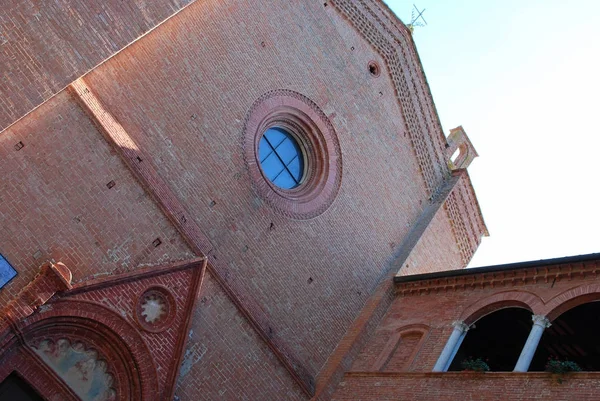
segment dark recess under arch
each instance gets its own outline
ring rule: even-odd
[[[504,308],[487,315],[475,322],[475,327],[469,330],[450,366],[448,371],[462,371],[461,362],[469,357],[485,359],[492,371],[509,371],[513,370],[531,329],[532,325],[532,315],[530,311],[522,308]]]

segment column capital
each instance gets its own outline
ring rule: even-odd
[[[551,324],[547,317],[543,315],[532,315],[532,318],[533,324],[541,327],[545,329],[551,326]]]
[[[469,325],[468,325],[462,321],[454,321],[451,325],[453,326],[455,330],[458,330],[463,333],[468,331],[469,329]]]

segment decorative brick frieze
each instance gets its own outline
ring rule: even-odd
[[[600,266],[596,260],[591,262],[559,264],[535,266],[511,270],[495,270],[491,268],[488,272],[480,270],[469,274],[469,270],[465,270],[463,275],[449,275],[445,277],[436,277],[429,279],[416,280],[396,283],[396,290],[398,294],[409,294],[439,292],[463,290],[471,288],[490,288],[511,287],[541,283],[551,283],[556,280],[571,280],[577,278],[596,278],[600,272]]]
[[[448,214],[452,228],[464,265],[468,264],[480,244],[482,236],[487,236],[488,232],[472,185],[467,170],[459,169],[453,172],[453,175],[463,171],[461,182],[459,184],[448,198],[444,206]]]
[[[335,6],[354,26],[357,30],[378,52],[385,60],[395,88],[395,93],[401,108],[419,166],[430,195],[433,196],[450,174],[448,147],[431,95],[429,88],[409,30],[395,18],[391,17],[389,9],[377,1],[362,1],[335,0]],[[469,263],[483,236],[488,234],[475,196],[467,174],[464,184],[449,197],[445,207],[450,217],[457,243],[465,266]],[[462,130],[464,138],[468,139]]]

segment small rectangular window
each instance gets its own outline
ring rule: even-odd
[[[0,288],[4,287],[9,281],[17,275],[16,271],[0,253]]]

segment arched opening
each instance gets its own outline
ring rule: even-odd
[[[93,400],[102,399],[107,401],[128,400],[156,400],[160,398],[156,368],[148,348],[140,332],[131,324],[114,312],[100,305],[80,300],[62,300],[51,304],[53,308],[45,313],[34,314],[29,318],[18,323],[22,342],[14,341],[0,352],[0,374],[7,369],[17,371],[45,400],[57,395],[62,400]]]
[[[585,371],[600,371],[600,344],[598,340],[600,336],[600,300],[583,304],[572,308],[563,313],[555,319],[550,327],[545,330],[531,364],[529,371],[544,371],[549,358],[553,357],[563,361],[568,360],[576,363]]]
[[[457,161],[461,153],[461,149],[459,148],[458,147],[452,155],[450,159],[453,165],[456,165],[457,163]]]
[[[468,332],[463,342],[449,367],[448,371],[458,371],[463,370],[461,364],[465,360],[469,358],[480,358],[486,361],[492,371],[509,371],[513,370],[532,327],[531,311],[521,308],[511,307],[498,310],[487,315],[478,320]]]

